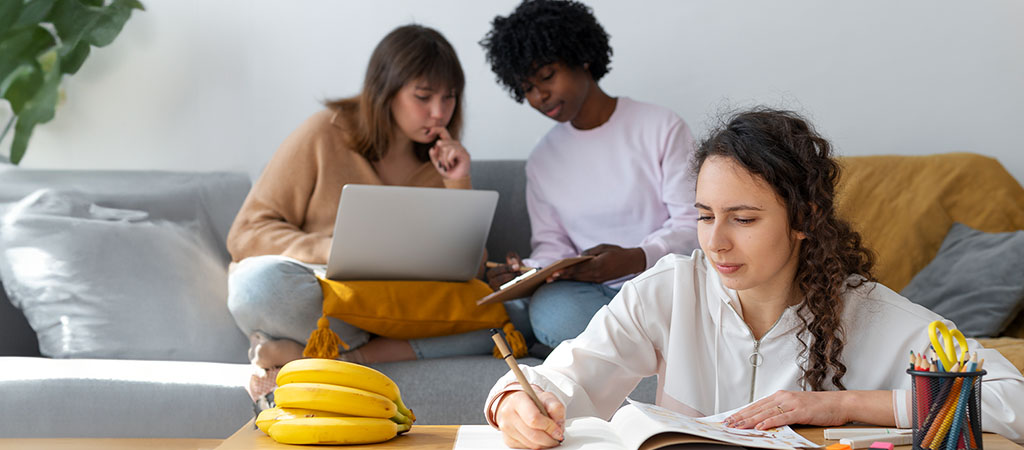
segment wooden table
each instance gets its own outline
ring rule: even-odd
[[[336,446],[337,448],[354,449],[370,448],[375,449],[406,449],[429,450],[449,450],[453,448],[459,426],[455,425],[440,426],[414,425],[410,431],[392,440],[377,444]],[[254,427],[251,421],[222,443],[216,450],[264,450],[268,449],[283,450],[294,450],[305,447],[277,443],[264,433]],[[314,448],[322,448],[326,446],[317,446]]]
[[[384,443],[368,445],[337,446],[355,449],[367,448],[380,449],[402,449],[449,450],[453,448],[459,425],[438,426],[414,425],[410,431],[404,435]],[[253,426],[250,421],[215,450],[241,450],[245,449],[262,450],[295,450],[295,446],[277,443]],[[1024,450],[1024,448],[997,434],[983,433],[983,445],[985,450]],[[794,426],[793,429],[809,440],[823,446],[839,442],[837,440],[824,440],[824,427],[812,427]],[[912,450],[912,445],[895,447],[901,450]]]
[[[130,449],[159,450],[261,450],[272,449],[277,450],[307,448],[276,443],[260,431],[255,429],[251,421],[226,440],[208,439],[86,439],[64,438],[42,439],[0,439],[0,449],[45,449],[126,450]],[[372,448],[377,449],[400,449],[449,450],[453,448],[459,426],[417,426],[401,437],[381,444],[342,446],[348,449]],[[997,434],[984,433],[983,440],[985,450],[1020,450],[1024,448]],[[795,430],[811,441],[823,445],[839,442],[823,439],[824,427],[804,427],[794,426]],[[911,445],[895,447],[902,450],[911,450]]]
[[[992,433],[983,433],[983,446],[984,450],[1022,450],[1024,447],[1017,444],[1000,435]],[[807,439],[815,443],[822,445],[829,445],[840,442],[837,440],[824,440],[824,428],[836,428],[834,427],[818,427],[798,426],[794,425],[792,428]],[[895,449],[904,450],[912,450],[912,445],[905,445],[901,446],[896,446]],[[869,426],[856,426],[867,428]]]

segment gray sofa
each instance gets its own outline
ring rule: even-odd
[[[187,223],[209,248],[219,270],[207,270],[196,283],[215,285],[213,300],[202,301],[191,295],[166,298],[182,286],[171,281],[186,267],[162,267],[153,271],[144,267],[167,256],[146,246],[151,240],[134,241],[126,234],[100,246],[92,241],[95,254],[73,254],[75,260],[102,275],[107,286],[127,286],[123,289],[111,289],[111,298],[125,303],[129,312],[137,308],[150,314],[176,314],[175,302],[191,305],[182,315],[135,325],[143,332],[157,336],[171,334],[174,340],[147,354],[147,337],[102,340],[106,331],[132,321],[120,316],[97,328],[97,335],[84,338],[102,348],[77,348],[75,338],[39,340],[28,319],[60,326],[49,305],[34,304],[31,315],[13,306],[6,296],[13,282],[0,291],[0,394],[4,407],[0,409],[0,437],[161,437],[226,438],[252,417],[252,405],[244,389],[251,371],[245,360],[247,342],[230,320],[223,298],[229,257],[224,246],[225,235],[251,184],[246,175],[235,173],[183,173],[127,171],[53,171],[0,167],[0,217],[26,196],[46,190],[36,205],[71,192],[71,198],[101,206],[82,213],[103,215],[115,210],[141,210],[149,214],[144,219],[164,223]],[[486,356],[382,364],[375,366],[396,380],[408,405],[416,411],[420,424],[483,424],[482,403],[493,381],[508,369],[503,361]],[[525,207],[523,161],[475,161],[473,167],[474,188],[499,190],[500,199],[487,246],[490,255],[504,255],[509,249],[528,255],[530,230]],[[74,227],[43,233],[39,241],[60,250],[83,244]],[[652,378],[643,381],[632,397],[653,402],[657,382]],[[130,269],[112,273],[105,257],[132,260]],[[41,356],[40,346],[59,353],[70,350],[71,357],[51,358]],[[153,293],[128,298],[129,288],[153,289]],[[32,284],[18,283],[21,290],[10,297],[24,299]],[[73,268],[45,268],[55,274],[74,272]],[[522,364],[539,364],[537,358],[523,358]],[[9,267],[1,282],[19,269]],[[0,235],[8,244],[17,237]],[[22,228],[37,222],[22,221]],[[14,258],[14,252],[0,258]],[[126,340],[138,345],[124,346]]]

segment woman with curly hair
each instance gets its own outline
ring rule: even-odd
[[[528,304],[530,322],[537,340],[551,348],[579,334],[596,311],[608,303],[625,281],[648,268],[667,253],[688,253],[697,247],[692,181],[686,169],[694,142],[687,124],[669,109],[623,97],[612,97],[597,84],[608,71],[612,52],[607,34],[586,5],[573,1],[526,0],[510,16],[494,18],[492,31],[481,41],[496,77],[518,103],[525,99],[535,109],[558,123],[536,145],[526,163],[526,198],[532,232],[530,257],[521,263],[517,255],[510,255],[508,263],[488,271],[488,280],[495,289],[517,275],[520,263],[540,267],[570,256],[591,255],[595,258],[561,271],[534,293]],[[517,303],[521,309],[527,303],[521,299]]]
[[[927,324],[943,318],[872,280],[872,257],[850,225],[837,217],[834,205],[835,187],[840,171],[829,144],[805,120],[792,112],[757,109],[735,115],[699,147],[694,158],[700,249],[689,255],[667,255],[649,270],[626,283],[610,305],[598,312],[580,337],[557,347],[542,365],[524,371],[544,403],[550,418],[544,416],[509,374],[493,387],[485,407],[487,420],[502,431],[506,443],[513,447],[551,447],[563,438],[565,417],[596,416],[608,419],[642,378],[658,374],[658,405],[691,415],[712,415],[751,404],[725,420],[728,426],[764,429],[790,424],[829,426],[855,421],[876,425],[910,427],[910,377],[906,373],[908,351],[928,347]],[[983,349],[972,339],[968,346],[985,359],[982,403],[984,431],[997,432],[1016,442],[1024,439],[1024,407],[1008,400],[1024,398],[1024,377],[997,351]]]

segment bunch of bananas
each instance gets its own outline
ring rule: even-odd
[[[404,405],[397,385],[383,373],[362,365],[335,360],[310,358],[292,361],[281,368],[276,380],[278,385],[274,397],[277,407],[262,411],[256,419],[257,427],[279,443],[294,444],[359,444],[383,442],[409,430],[415,420],[413,412]]]

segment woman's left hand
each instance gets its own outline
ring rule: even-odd
[[[838,426],[849,422],[842,400],[845,391],[818,391],[814,392],[798,391],[784,391],[780,390],[756,402],[727,418],[722,424],[737,428],[754,428],[762,430],[793,424],[801,424],[821,426]]]
[[[443,127],[435,127],[432,131],[437,133],[438,139],[433,147],[429,151],[429,155],[432,163],[436,170],[446,179],[458,179],[470,176],[470,157],[467,151],[460,142],[452,138],[447,129]]]

